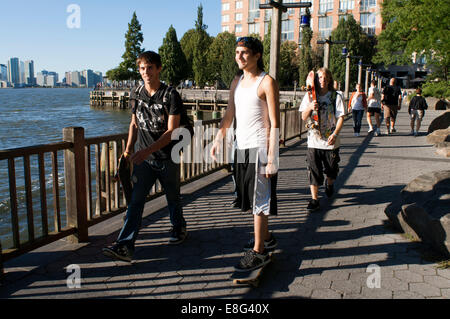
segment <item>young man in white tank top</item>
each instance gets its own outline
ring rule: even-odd
[[[268,251],[276,246],[276,240],[268,229],[268,215],[277,215],[276,190],[277,173],[278,169],[279,125],[280,112],[279,107],[279,90],[277,82],[263,71],[264,67],[262,61],[263,48],[262,44],[258,39],[250,37],[238,38],[236,45],[235,59],[242,73],[236,76],[231,85],[227,110],[222,120],[211,151],[211,157],[215,159],[227,130],[236,118],[236,137],[237,147],[235,158],[237,202],[242,211],[252,211],[254,218],[254,237],[245,247],[246,252],[240,262],[235,267],[237,271],[247,271],[261,267],[270,261]]]

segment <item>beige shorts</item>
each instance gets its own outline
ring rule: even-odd
[[[397,116],[398,110],[398,106],[396,105],[384,105],[384,119],[392,117],[395,120]]]
[[[424,116],[424,112],[423,110],[411,109],[410,118],[411,120],[415,120],[416,118],[420,120],[422,120]]]

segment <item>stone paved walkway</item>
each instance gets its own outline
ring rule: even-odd
[[[435,261],[429,261],[429,250],[422,243],[412,242],[389,226],[383,210],[409,181],[423,173],[449,168],[450,160],[434,154],[433,146],[426,144],[425,133],[418,137],[407,136],[409,129],[407,114],[404,107],[399,115],[396,135],[376,137],[368,134],[365,119],[361,137],[352,136],[352,119],[346,120],[342,136],[340,173],[337,183],[337,194],[329,200],[320,189],[322,211],[308,215],[305,208],[310,197],[305,167],[306,140],[295,141],[282,152],[278,186],[279,216],[271,219],[270,226],[278,241],[275,260],[267,269],[258,288],[234,286],[229,278],[242,253],[242,247],[252,236],[252,217],[229,207],[232,197],[232,179],[227,176],[197,191],[185,187],[183,191],[184,209],[189,231],[189,238],[180,246],[166,245],[170,224],[163,197],[147,204],[143,227],[138,238],[134,264],[114,262],[101,255],[101,248],[112,243],[116,238],[122,222],[122,215],[95,226],[90,231],[91,243],[74,245],[61,241],[27,254],[5,264],[5,280],[0,289],[0,298],[239,298],[386,298],[450,298],[450,269],[440,269]],[[77,264],[81,271],[81,288],[68,288],[66,266]],[[431,120],[440,113],[428,110],[422,127],[425,132]],[[372,286],[378,282],[372,280],[378,270],[381,279],[379,288]],[[214,176],[224,176],[223,171]]]

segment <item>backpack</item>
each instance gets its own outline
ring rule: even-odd
[[[180,123],[179,127],[187,129],[189,131],[191,138],[194,136],[194,128],[193,130],[194,125],[193,121],[187,114],[187,112],[183,104],[183,109],[180,115]],[[170,96],[175,89],[171,86],[167,86],[164,93],[163,98],[163,104],[166,110],[167,115],[168,113],[170,100]]]
[[[189,131],[191,138],[194,136],[194,125],[193,121],[187,114],[186,110],[183,105],[183,109],[180,115],[180,123],[179,127],[187,129]],[[170,105],[170,95],[171,95],[174,88],[170,86],[166,86],[166,88],[163,95],[163,104],[165,111],[165,113],[168,117]],[[144,87],[144,85],[143,84],[136,87],[135,92],[136,96],[140,96],[139,95]]]

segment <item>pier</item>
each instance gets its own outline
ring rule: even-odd
[[[146,204],[142,226],[136,245],[135,261],[131,264],[112,261],[101,254],[101,248],[114,242],[123,223],[124,206],[109,218],[90,226],[85,239],[72,242],[61,237],[49,244],[14,257],[2,251],[4,272],[0,298],[145,298],[158,299],[227,298],[248,299],[298,298],[343,299],[363,298],[402,299],[450,298],[450,269],[440,268],[425,243],[412,241],[391,227],[384,212],[385,207],[395,199],[406,184],[420,174],[449,168],[449,159],[434,154],[432,145],[427,144],[424,132],[418,137],[409,136],[409,118],[404,106],[398,116],[397,133],[378,137],[367,133],[367,126],[364,121],[361,138],[353,136],[351,120],[346,120],[342,131],[340,172],[336,184],[336,195],[329,199],[320,191],[322,210],[316,213],[306,213],[306,207],[310,197],[305,163],[306,141],[303,134],[288,140],[281,150],[278,186],[279,215],[270,219],[270,227],[278,241],[274,262],[267,269],[258,288],[254,289],[244,286],[234,286],[229,277],[242,254],[242,247],[251,238],[253,230],[252,217],[230,206],[233,199],[233,185],[230,174],[225,167],[217,166],[215,171],[182,186],[182,199],[189,235],[181,246],[167,246],[170,223],[164,197],[155,197]],[[71,288],[67,286],[68,268],[71,264],[79,266],[81,277],[80,288]],[[440,112],[428,111],[423,122],[424,130]],[[370,283],[370,277],[376,269],[380,272],[380,287]],[[65,141],[61,146],[73,151],[74,141]],[[69,232],[79,238],[80,229],[73,225]],[[106,139],[87,141],[99,143]]]

